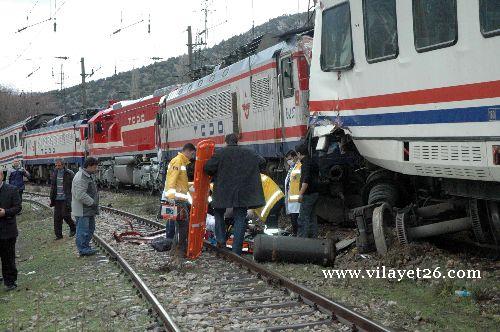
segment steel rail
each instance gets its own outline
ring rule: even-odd
[[[338,321],[349,326],[356,331],[393,331],[377,322],[371,320],[365,316],[356,312],[348,307],[324,296],[304,286],[299,284],[284,276],[276,272],[266,269],[263,265],[237,255],[226,249],[222,249],[205,242],[205,246],[208,250],[212,250],[222,257],[237,264],[253,271],[270,282],[283,287],[299,295],[304,302],[331,316],[333,321]],[[161,228],[165,227],[162,223],[149,219],[121,210],[105,206],[101,206],[100,208],[111,213],[115,213],[125,217],[131,218],[154,227]]]
[[[117,261],[121,268],[126,272],[142,295],[147,299],[147,301],[152,307],[167,330],[173,332],[180,332],[181,330],[174,321],[173,319],[167,312],[153,293],[146,284],[121,255],[115,250],[104,240],[96,234],[94,234],[93,238],[98,246],[102,248],[111,259]],[[27,198],[23,200],[26,202],[32,203],[45,208],[50,208],[50,207],[40,202]],[[41,194],[39,195],[31,193],[26,193],[33,195],[43,197],[48,197]],[[139,216],[131,215],[129,217],[137,217]],[[106,210],[112,208],[105,207]]]
[[[141,293],[145,296],[147,300],[162,322],[167,330],[173,332],[179,332],[181,331],[174,321],[172,317],[168,314],[164,308],[160,303],[157,298],[145,283],[122,256],[117,252],[104,240],[96,234],[94,234],[93,237],[96,242],[100,247],[104,249],[111,258],[116,260],[124,271],[130,276],[134,283]]]
[[[391,331],[391,329],[371,320],[365,316],[356,312],[349,308],[297,283],[286,277],[276,272],[267,269],[262,265],[253,261],[244,258],[226,249],[217,248],[209,243],[205,242],[205,247],[213,251],[227,259],[255,272],[259,275],[265,278],[270,282],[281,286],[299,295],[304,302],[317,308],[321,311],[331,316],[333,320],[337,320],[342,323],[350,326],[357,331]]]

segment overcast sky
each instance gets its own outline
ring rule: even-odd
[[[120,72],[155,62],[150,57],[159,57],[166,58],[186,53],[187,34],[185,30],[188,25],[193,25],[193,33],[203,30],[204,15],[202,11],[204,0],[40,0],[0,0],[0,84],[24,91],[47,91],[59,88],[61,63],[64,67],[64,88],[80,83],[80,58],[85,57],[86,71],[97,70],[94,76],[87,80],[103,78],[114,74],[116,68]],[[253,11],[252,0],[208,0],[210,11],[208,17],[208,46],[251,29],[253,19],[256,26],[265,22],[271,18],[285,14],[291,14],[307,10],[307,0],[253,0]],[[142,20],[144,21],[113,35],[113,31]],[[151,34],[147,33],[148,16],[151,21]],[[53,31],[54,16],[57,23],[57,32]],[[69,60],[59,60],[54,57],[69,57]],[[16,31],[30,25],[34,25],[18,33]],[[52,20],[36,24],[50,18]]]

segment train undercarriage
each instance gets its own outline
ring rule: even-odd
[[[136,187],[141,189],[150,191],[152,194],[160,191],[163,187],[160,165],[156,157],[138,156],[123,156],[121,157],[115,157],[107,159],[100,159],[99,169],[96,178],[98,185],[103,188],[116,189],[127,186]]]
[[[349,134],[339,127],[337,130],[326,132],[316,131],[316,135],[311,131],[307,138],[313,157],[320,166],[320,178],[318,182],[321,196],[316,209],[318,217],[337,224],[349,225],[357,228],[357,247],[360,252],[376,251],[382,255],[396,242],[403,245],[422,239],[451,233],[468,232],[472,242],[480,246],[498,250],[500,241],[500,185],[494,182],[478,181],[407,175],[393,172],[372,164],[360,156]]]

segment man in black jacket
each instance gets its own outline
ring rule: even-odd
[[[71,217],[72,181],[74,176],[73,172],[65,167],[63,163],[63,160],[59,158],[55,160],[55,169],[51,176],[50,206],[54,206],[54,229],[56,240],[63,239],[62,229],[63,219],[67,223],[70,228],[70,237],[74,236],[76,231],[76,227],[74,222]]]
[[[219,247],[225,246],[226,238],[224,219],[224,215],[226,208],[233,208],[234,226],[233,252],[239,255],[241,254],[244,237],[247,225],[246,218],[247,209],[257,208],[265,205],[265,200],[263,192],[260,174],[260,168],[265,166],[265,159],[260,156],[254,151],[250,149],[238,146],[238,136],[235,134],[228,134],[225,139],[227,146],[217,151],[211,159],[206,164],[204,169],[207,174],[215,177],[214,181],[213,198],[212,206],[214,209],[216,239]]]
[[[303,144],[296,147],[296,152],[301,162],[301,172],[299,198],[300,206],[299,216],[297,221],[298,225],[298,230],[297,237],[303,237],[316,238],[318,235],[318,228],[315,210],[316,203],[319,197],[319,194],[317,190],[316,180],[319,176],[319,170],[316,164],[310,158],[307,145]]]
[[[15,263],[15,245],[18,232],[16,222],[16,216],[22,209],[20,196],[17,188],[3,182],[4,176],[3,171],[0,171],[0,258],[2,266],[2,272],[3,280],[7,290],[12,290],[17,288],[16,282],[17,280],[17,271]]]

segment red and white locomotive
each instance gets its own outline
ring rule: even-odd
[[[295,33],[288,34],[268,40],[262,37],[252,53],[238,61],[221,64],[209,75],[184,85],[167,95],[161,101],[161,114],[160,131],[162,152],[170,156],[188,142],[196,143],[207,138],[214,139],[218,147],[223,144],[225,134],[234,133],[240,134],[240,144],[251,146],[269,161],[268,166],[270,173],[277,169],[279,161],[288,150],[293,148],[306,134],[308,121],[309,69],[308,61],[303,49],[303,39],[309,40],[308,31],[303,31],[303,35]]]
[[[157,153],[158,138],[156,121],[159,108],[158,104],[161,97],[172,88],[166,88],[155,90],[154,94],[137,100],[114,102],[106,109],[101,111],[89,120],[88,154],[100,159],[100,166],[97,178],[100,184],[109,188],[124,185],[131,185],[152,190],[160,189],[161,183]]]

